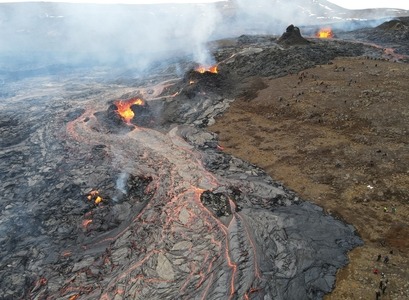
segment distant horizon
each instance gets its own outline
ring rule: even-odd
[[[8,0],[0,0],[0,4],[3,3],[18,3],[29,2],[52,3],[65,3],[98,4],[162,4],[169,3],[167,4],[186,3],[205,3],[226,2],[230,0],[121,0],[117,1],[107,0],[89,0],[85,1],[73,0],[50,0],[46,1],[32,0],[16,0],[12,1]],[[380,8],[387,8],[404,9],[409,10],[409,1],[405,0],[366,0],[362,1],[350,0],[327,0],[330,2],[341,7],[348,9],[357,9]]]

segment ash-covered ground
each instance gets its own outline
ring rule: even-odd
[[[314,39],[303,45],[281,45],[273,36],[243,36],[213,43],[213,54],[218,65],[218,73],[197,73],[189,61],[166,61],[142,79],[131,76],[132,72],[100,68],[72,70],[68,73],[21,78],[4,77],[1,94],[0,132],[1,156],[0,287],[1,299],[319,299],[332,290],[337,270],[348,263],[347,252],[362,243],[352,226],[325,213],[323,209],[304,200],[270,177],[258,167],[224,153],[218,143],[216,135],[204,129],[238,97],[251,96],[263,87],[261,76],[271,78],[297,72],[340,56],[383,58],[384,49],[365,44],[331,40],[322,41]],[[111,108],[118,99],[126,100],[139,96],[146,100],[148,113],[140,127],[137,114],[128,124]]]

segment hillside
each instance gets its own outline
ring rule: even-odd
[[[224,151],[260,166],[272,176],[302,196],[323,207],[328,213],[354,225],[366,243],[351,252],[349,265],[339,273],[335,290],[326,299],[373,299],[381,277],[373,273],[374,267],[385,273],[390,283],[386,291],[386,299],[405,299],[409,297],[408,285],[409,231],[407,196],[409,192],[409,142],[407,134],[409,130],[408,91],[406,87],[409,68],[406,64],[360,58],[342,58],[333,60],[330,64],[320,65],[295,74],[276,79],[262,78],[252,79],[265,83],[251,86],[266,87],[249,98],[250,93],[233,103],[230,109],[208,129],[218,133]],[[383,261],[386,255],[390,260],[386,265]],[[382,255],[381,261],[376,261],[378,254]]]

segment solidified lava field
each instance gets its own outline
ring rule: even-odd
[[[265,80],[296,73],[319,64],[325,64],[338,57],[365,57],[375,59],[384,58],[384,49],[372,45],[335,40],[328,41],[314,40],[305,45],[280,46],[272,36],[242,36],[236,39],[215,43],[213,54],[218,64],[218,73],[197,73],[187,61],[165,63],[144,80],[122,78],[107,79],[108,70],[80,70],[54,77],[45,75],[13,81],[2,91],[0,122],[1,189],[4,197],[0,204],[0,289],[2,299],[291,299],[321,299],[334,288],[337,271],[348,263],[348,252],[363,243],[354,227],[271,178],[263,169],[223,151],[216,134],[206,130],[236,99],[253,99],[259,91],[267,87]],[[117,115],[113,106],[119,100],[125,101],[140,96],[147,104],[144,108],[132,106],[133,113],[144,111],[144,119],[135,115],[128,123]],[[181,67],[185,76],[177,74]]]

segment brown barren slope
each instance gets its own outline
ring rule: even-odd
[[[304,198],[321,205],[331,214],[343,219],[356,227],[366,244],[350,252],[350,264],[339,272],[334,290],[326,299],[375,299],[375,291],[378,287],[381,276],[373,273],[374,267],[385,273],[390,283],[381,299],[409,299],[409,223],[408,219],[409,167],[409,65],[405,64],[359,58],[334,60],[331,64],[316,67],[299,73],[276,79],[261,78],[268,87],[256,93],[249,91],[246,95],[232,103],[231,108],[208,129],[219,134],[220,142],[227,152],[258,165],[263,168],[274,178],[300,194]],[[387,264],[382,261],[387,254],[391,260]],[[261,86],[247,81],[246,86]],[[375,261],[380,253],[382,257],[380,262]],[[248,95],[258,95],[251,100]],[[260,78],[248,79],[257,82]]]

